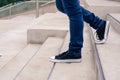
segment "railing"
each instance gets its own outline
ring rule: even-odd
[[[0,18],[3,17],[9,16],[19,13],[26,11],[33,10],[31,9],[36,9],[36,1],[23,1],[25,2],[21,2],[14,5],[11,5],[7,7],[7,5],[4,9],[4,7],[0,9]],[[52,0],[47,0],[45,1],[41,0],[43,1],[38,1],[38,8],[47,3],[52,2],[54,1]]]
[[[0,10],[4,9],[8,7],[12,6],[12,4],[8,4],[8,5],[1,7],[0,6]]]

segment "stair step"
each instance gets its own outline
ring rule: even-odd
[[[0,80],[14,80],[14,79],[19,73],[28,63],[38,50],[40,47],[40,45],[36,44],[30,44],[24,49],[22,50],[24,51],[22,51],[11,60],[4,66],[0,69]]]
[[[49,25],[54,26],[52,25],[62,27],[66,27],[66,24],[68,27],[68,20],[66,15],[62,13],[58,12],[54,13],[47,13],[43,15],[41,15],[41,16],[37,18],[32,22],[36,23],[30,27],[33,28],[33,29],[37,27],[37,28],[40,27],[41,28],[43,26],[49,26],[47,25],[51,26]]]
[[[32,43],[37,44],[42,43],[49,37],[57,37],[64,38],[64,37],[66,34],[67,30],[53,29],[55,28],[51,29],[29,29],[28,32],[27,37],[28,43]]]
[[[53,71],[49,80],[96,80],[96,75],[94,62],[93,55],[92,47],[90,43],[90,39],[88,34],[88,30],[86,28],[88,27],[85,27],[84,38],[85,38],[84,45],[82,53],[83,58],[82,56],[82,62],[80,63],[63,63],[59,64],[61,63],[56,63]],[[69,43],[69,32],[66,37],[66,39],[64,43],[63,47],[61,51],[63,52],[63,51],[67,50]]]
[[[24,28],[28,27],[29,22],[23,22],[21,21],[17,22],[19,21],[6,20],[0,20],[0,33],[1,33],[14,30],[17,29],[21,29],[23,26]]]
[[[117,74],[120,74],[120,66],[119,68],[120,64],[120,59],[119,61],[120,57],[120,53],[119,55],[120,49],[120,35],[114,28],[114,26],[111,26],[109,30],[108,39],[106,43],[104,44],[96,44],[99,55],[103,70],[104,76],[105,76],[105,80],[115,80],[120,78],[120,76]],[[95,30],[92,30],[94,35],[95,31]]]
[[[54,55],[59,53],[60,47],[62,45],[63,41],[64,40],[60,38],[50,37],[44,42],[44,43],[41,47],[37,53],[30,62],[26,66],[16,78],[15,80],[48,80],[48,75],[49,77],[52,68],[54,64],[53,62],[49,61],[49,57],[53,56]]]
[[[32,26],[28,29],[27,36],[28,43],[36,43],[34,44],[39,43],[43,43],[47,38],[48,37],[57,37],[64,38],[64,35],[65,37],[67,30],[68,32],[68,21],[65,15],[62,14],[58,12],[56,13],[48,13],[42,16],[34,21],[35,23],[36,24]]]
[[[110,22],[112,27],[118,32],[120,33],[120,13],[112,13],[108,15],[107,18]]]
[[[28,31],[25,30],[25,26],[24,29],[18,28],[13,29],[11,28],[3,28],[6,30],[0,29],[1,34],[0,32],[0,53],[2,56],[0,58],[0,70],[2,66],[3,66],[10,60],[18,53],[24,48],[25,48],[26,45],[27,47],[26,38],[26,32]]]
[[[120,79],[120,75],[119,77],[120,71],[120,56],[119,51],[120,53],[120,34],[117,32],[116,31],[113,27],[110,27],[108,39],[107,43],[102,45],[97,45],[98,50],[99,54],[103,69],[105,75],[105,79],[108,80],[113,80]]]
[[[120,3],[120,0],[111,0],[114,1],[119,1]]]
[[[19,20],[19,22],[29,22],[35,19],[35,15],[33,14],[30,14],[26,15],[20,15],[10,19],[8,20],[15,21]]]
[[[120,13],[120,2],[115,1],[101,0],[85,0],[85,7],[92,12],[93,12],[98,16],[102,17],[102,18],[106,19],[106,15],[109,13]]]

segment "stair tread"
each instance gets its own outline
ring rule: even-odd
[[[111,14],[107,15],[107,20],[109,20],[111,24],[111,28],[112,26],[116,31],[117,32],[120,34],[120,13],[109,13]]]
[[[61,63],[56,63],[52,74],[49,80],[96,80],[96,75],[94,62],[93,57],[93,52],[91,48],[92,48],[90,44],[90,39],[88,34],[88,30],[86,29],[85,29],[84,36],[85,40],[84,42],[84,46],[82,52],[82,62],[80,63],[63,63],[59,64]],[[67,50],[69,43],[69,32],[66,37],[65,42],[63,46],[62,51],[63,53],[66,49]],[[88,27],[84,27],[86,28]]]
[[[40,29],[38,28],[44,28],[45,26],[45,28],[49,27],[54,28],[66,28],[67,27],[68,29],[68,21],[67,16],[59,12],[55,13],[48,13],[39,17],[40,18],[35,19],[34,22],[37,23],[29,28],[32,29],[38,29],[36,28]]]
[[[86,1],[88,5],[93,6],[120,6],[120,2],[113,1],[103,0],[84,0]]]
[[[115,19],[120,22],[120,13],[110,13],[110,17],[111,16]]]
[[[22,72],[17,76],[15,80],[47,80],[47,79],[54,64],[53,62],[49,61],[49,57],[50,57],[58,53],[61,45],[62,45],[63,39],[59,38],[49,37],[44,43],[41,47],[37,53],[29,63],[23,70],[24,71],[20,71]]]
[[[37,44],[29,44],[26,48],[22,49],[24,50],[22,51],[18,54],[4,66],[0,69],[0,80],[14,80],[14,79],[18,73],[22,70],[27,63],[28,61],[29,63],[29,61],[34,55],[39,48],[41,46]]]
[[[104,44],[99,44],[95,45],[97,46],[97,48],[99,55],[103,70],[105,77],[106,80],[115,80],[120,78],[120,76],[117,74],[120,74],[120,66],[119,68],[120,64],[120,59],[119,61],[120,57],[120,53],[119,55],[120,49],[120,35],[114,28],[114,26],[110,26],[108,37],[108,39],[106,43]],[[95,33],[95,30],[92,29],[93,33]],[[117,59],[117,63],[116,61]]]
[[[98,50],[100,58],[102,65],[106,80],[115,80],[120,78],[120,76],[117,74],[120,74],[120,66],[119,68],[120,64],[120,59],[119,61],[120,57],[120,53],[119,55],[120,49],[120,36],[113,27],[110,27],[109,36],[108,35],[108,40],[105,44],[101,45],[97,45]]]

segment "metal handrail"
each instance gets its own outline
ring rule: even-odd
[[[4,9],[0,9],[0,11],[5,11],[3,10],[9,9],[16,6],[20,5],[24,3],[28,3],[35,2],[37,1],[26,1],[22,2],[21,3],[12,5]],[[42,2],[40,3],[45,2],[51,2],[49,1],[39,1],[37,2]]]
[[[44,3],[45,5],[47,4],[54,1],[54,0],[51,0],[51,1],[43,1],[43,0],[42,1],[38,1],[38,0],[35,1],[24,1],[17,4],[11,5],[12,6],[6,7],[6,8],[2,8],[2,9],[0,9],[0,12],[8,11],[8,15],[5,16],[11,16],[12,15],[12,9],[18,6],[23,5],[24,3],[27,4],[27,3],[33,3],[33,4],[36,4],[36,17],[39,17],[39,3]],[[44,5],[41,5],[41,7],[44,6]],[[36,2],[37,1],[37,2]],[[35,8],[35,7],[34,7]],[[3,17],[4,17],[4,16]]]
[[[8,4],[8,5],[1,7],[0,6],[0,10],[4,9],[12,5],[13,4]]]

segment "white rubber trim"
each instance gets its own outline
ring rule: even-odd
[[[55,59],[55,56],[51,57],[50,56],[50,61],[60,63],[79,63],[83,60],[81,59],[73,59],[61,60]]]
[[[99,44],[103,44],[107,41],[108,37],[109,28],[110,26],[110,22],[108,21],[107,20],[105,30],[104,39],[102,40],[95,40],[95,43]]]

